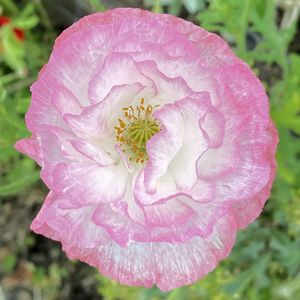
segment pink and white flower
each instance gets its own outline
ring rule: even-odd
[[[31,86],[32,102],[26,117],[27,126],[33,137],[17,142],[16,148],[36,160],[42,168],[41,175],[50,192],[41,210],[31,225],[33,231],[59,241],[70,259],[79,259],[98,268],[100,272],[124,284],[149,287],[156,283],[162,291],[193,283],[215,268],[218,262],[228,256],[234,243],[237,230],[246,226],[259,216],[269,195],[276,168],[275,151],[278,140],[277,133],[269,116],[269,104],[264,88],[246,64],[236,57],[222,38],[188,22],[169,15],[155,14],[137,9],[116,9],[84,17],[62,33],[56,41],[49,61],[41,71],[38,80]]]

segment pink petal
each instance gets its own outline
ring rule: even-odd
[[[90,164],[78,163],[61,163],[56,166],[53,171],[53,179],[52,188],[57,194],[61,194],[69,197],[71,202],[80,205],[85,205],[90,203],[111,202],[122,198],[126,191],[127,174],[121,166],[117,165],[102,167]]]
[[[155,226],[168,227],[173,225],[177,225],[187,222],[188,220],[195,212],[190,206],[184,203],[185,197],[173,197],[173,199],[171,198],[167,201],[163,203],[154,205],[146,206],[144,208],[146,219],[147,226]]]
[[[52,192],[50,192],[47,197],[43,206],[36,217],[31,224],[30,229],[37,233],[45,235],[54,240],[60,240],[63,244],[76,245],[82,244],[89,248],[96,247],[108,243],[107,236],[104,231],[104,230],[97,226],[92,222],[90,222],[91,218],[91,214],[93,211],[93,207],[89,206],[77,208],[72,207],[67,209],[65,207],[68,202],[68,198],[56,195]]]
[[[25,117],[26,121],[26,125],[31,132],[36,132],[40,129],[41,125],[55,125],[59,126],[64,127],[64,123],[63,120],[57,111],[52,105],[51,96],[53,92],[51,88],[41,79],[41,80],[35,83],[31,87],[32,97],[30,106],[28,111]]]
[[[156,191],[156,185],[159,179],[158,185],[171,187],[170,180],[164,181],[163,176],[168,169],[172,175],[176,186],[176,190],[184,192],[191,190],[198,179],[196,164],[198,160],[207,149],[210,143],[213,144],[222,141],[224,131],[222,127],[224,123],[220,117],[221,122],[211,125],[212,121],[206,125],[207,133],[202,127],[202,118],[210,114],[217,114],[218,112],[212,109],[209,105],[209,99],[207,94],[203,93],[199,93],[192,98],[188,98],[171,105],[166,105],[154,114],[155,118],[159,121],[162,127],[161,131],[150,139],[147,144],[147,152],[149,156],[149,160],[144,171],[144,177],[146,192],[151,194],[151,200],[143,193],[139,195],[143,188],[139,185],[136,195],[139,200],[145,203],[146,199],[152,203],[157,200],[157,196],[153,195]],[[215,141],[209,138],[215,139]]]
[[[130,240],[139,236],[146,236],[147,234],[143,229],[141,225],[134,222],[129,218],[126,212],[127,208],[125,207],[127,206],[125,202],[116,202],[112,203],[103,203],[99,204],[92,217],[93,222],[106,230],[113,240],[123,247],[127,247]]]
[[[15,146],[16,150],[31,157],[33,159],[40,165],[42,164],[41,151],[40,146],[36,138],[33,136],[34,137],[22,139],[16,142]]]
[[[102,273],[123,284],[139,285],[149,287],[156,283],[159,288],[166,291],[180,286],[194,283],[213,269],[219,261],[227,257],[235,241],[236,224],[229,216],[221,218],[217,221],[210,237],[204,239],[197,237],[183,244],[161,243],[146,243],[132,242],[126,247],[122,247],[113,242],[109,242],[107,234],[88,217],[91,211],[89,207],[78,210],[65,210],[59,208],[60,200],[54,195],[50,194],[43,208],[31,226],[31,230],[62,242],[63,248],[71,259],[79,259],[99,268]]]
[[[93,77],[89,85],[89,93],[92,103],[94,104],[102,101],[104,98],[114,86],[127,85],[131,85],[139,83],[145,85],[151,85],[152,83],[150,80],[143,76],[143,75],[136,66],[134,61],[129,54],[116,53],[112,53],[106,57],[106,60],[101,67],[101,71]]]
[[[152,99],[150,103],[161,105],[167,103],[171,103],[188,96],[193,93],[193,92],[182,77],[172,78],[168,77],[158,70],[156,63],[152,61],[144,61],[136,63],[136,64],[141,73],[151,79],[155,84],[158,91],[158,95],[157,98]]]
[[[114,133],[114,127],[118,124],[112,124],[112,121],[117,122],[117,117],[114,118],[115,115],[120,115],[122,111],[122,106],[127,107],[138,93],[143,89],[142,85],[138,83],[135,84],[115,86],[111,89],[104,101],[100,102],[96,104],[83,109],[82,113],[78,115],[70,114],[65,114],[64,119],[68,125],[78,137],[87,138],[93,137],[96,139],[98,139]],[[118,104],[117,110],[115,103],[119,103]]]
[[[197,167],[198,173],[201,178],[209,180],[210,179],[214,179],[218,177],[225,176],[235,168],[239,162],[239,158],[240,154],[239,149],[237,142],[229,142],[226,140],[224,140],[224,144],[219,148],[214,149],[210,149],[201,157],[197,163]]]
[[[55,91],[53,93],[52,98],[52,102],[54,106],[55,106],[62,116],[67,113],[78,114],[82,111],[82,108],[77,99],[72,92],[62,85],[59,85]]]
[[[70,141],[73,147],[79,152],[85,156],[89,158],[98,164],[98,165],[103,167],[111,165],[115,162],[114,161],[110,155],[105,151],[103,150],[99,144],[95,144],[95,143],[84,140],[72,140]]]

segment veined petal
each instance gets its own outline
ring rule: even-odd
[[[219,114],[209,105],[209,96],[205,93],[199,93],[190,98],[183,99],[174,104],[170,104],[165,106],[154,114],[155,118],[159,121],[162,126],[162,130],[148,141],[147,146],[147,151],[149,159],[144,171],[144,180],[147,193],[154,194],[157,190],[156,186],[158,179],[162,180],[163,185],[168,185],[163,181],[163,176],[167,170],[171,173],[177,190],[183,192],[191,190],[198,178],[196,164],[198,160],[208,148],[211,144],[222,141],[224,129],[222,128],[224,121],[211,125],[212,121],[206,125],[205,136],[203,133],[202,122],[206,115],[211,114]],[[152,199],[156,199],[155,195],[151,195]]]
[[[62,116],[67,113],[78,114],[82,111],[82,108],[77,99],[72,92],[62,85],[59,85],[52,95],[52,102],[54,106],[55,106]]]
[[[89,216],[91,212],[91,206],[78,210],[65,210],[59,209],[60,200],[51,193],[41,211],[31,225],[31,230],[62,242],[63,248],[71,259],[77,258],[99,268],[102,273],[124,284],[133,284],[149,287],[156,283],[159,288],[166,291],[179,286],[190,284],[204,276],[214,268],[218,261],[227,257],[235,241],[236,225],[233,219],[228,216],[221,218],[216,222],[212,234],[207,238],[196,237],[185,243],[179,244],[160,242],[154,243],[132,242],[125,248],[110,240],[108,234],[100,226],[96,226]]]
[[[42,208],[32,223],[30,227],[34,232],[45,235],[52,239],[61,241],[65,245],[78,245],[81,243],[85,245],[87,249],[108,243],[108,240],[105,231],[91,222],[91,215],[94,210],[93,206],[79,207],[72,207],[66,208],[69,198],[64,197],[50,192],[48,195]]]
[[[77,139],[79,140],[71,140],[70,142],[75,149],[98,164],[99,164],[99,166],[103,167],[111,165],[115,163],[114,159],[103,149],[102,149],[100,145],[92,142],[91,141],[81,140]]]
[[[178,197],[180,196],[176,196],[162,203],[154,205],[144,206],[144,208],[146,219],[146,223],[149,227],[158,226],[165,227],[169,227],[187,222],[195,212],[188,204],[185,204],[185,196]]]
[[[19,140],[15,145],[16,150],[25,154],[29,156],[33,159],[40,165],[42,164],[41,149],[40,145],[36,137],[32,136],[31,138],[27,138]]]
[[[122,165],[116,165],[104,167],[100,167],[92,164],[74,163],[62,163],[57,165],[53,171],[53,179],[52,188],[55,192],[55,193],[64,195],[70,198],[70,201],[79,205],[85,205],[91,203],[109,202],[121,199],[124,195],[126,191],[128,173],[127,175]]]
[[[152,82],[143,75],[136,66],[134,61],[130,55],[122,53],[112,53],[106,57],[106,60],[101,68],[101,71],[97,74],[94,77],[91,81],[89,87],[89,94],[93,104],[101,102],[104,98],[114,86],[123,85],[130,85],[134,84],[138,82],[144,85],[151,85]]]
[[[84,138],[88,138],[92,137],[97,139],[109,136],[114,132],[114,124],[111,122],[117,122],[117,118],[113,118],[122,111],[122,105],[128,105],[137,94],[143,90],[143,86],[139,83],[134,83],[130,85],[126,85],[114,86],[103,101],[83,109],[82,113],[78,115],[70,114],[65,114],[64,119],[73,132],[80,137]]]

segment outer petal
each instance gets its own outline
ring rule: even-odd
[[[162,21],[176,29],[179,32],[183,34],[193,43],[198,47],[199,55],[203,56],[203,61],[209,66],[227,62],[230,63],[240,61],[240,60],[236,58],[225,41],[215,34],[208,32],[204,29],[197,26],[192,23],[167,14],[156,14],[154,15],[149,12],[138,9],[117,8],[117,9],[112,10],[105,13],[97,13],[81,19],[62,33],[56,41],[55,47],[60,46],[61,42],[73,34],[81,31],[98,24],[107,24],[114,23],[122,19],[136,17],[143,18],[150,17],[157,20]]]
[[[208,238],[204,239],[197,237],[183,244],[175,244],[162,242],[154,243],[146,243],[132,242],[126,247],[122,247],[112,242],[108,242],[108,237],[100,227],[94,225],[89,216],[91,209],[87,208],[78,210],[59,208],[60,199],[51,193],[42,210],[32,224],[31,229],[39,233],[61,242],[64,250],[71,259],[77,258],[99,268],[102,273],[124,284],[137,285],[149,287],[156,283],[159,288],[166,291],[184,285],[193,283],[213,269],[219,261],[227,257],[235,241],[236,226],[233,220],[228,216],[219,219],[216,223],[212,233]]]
[[[231,208],[235,215],[237,222],[239,228],[244,228],[250,223],[254,221],[261,212],[266,201],[270,196],[272,184],[274,180],[277,166],[276,162],[275,157],[276,148],[278,143],[278,136],[277,131],[272,121],[269,122],[268,132],[269,136],[265,138],[269,145],[262,151],[262,148],[256,148],[255,156],[260,150],[264,158],[269,161],[269,166],[268,168],[269,172],[266,176],[267,182],[263,180],[265,183],[261,189],[254,188],[255,191],[259,190],[256,194],[249,197],[243,197],[227,199],[226,201]],[[248,185],[249,191],[254,186]],[[244,194],[248,189],[244,189]]]
[[[16,150],[25,154],[29,156],[33,159],[40,165],[42,164],[41,151],[41,149],[38,140],[33,136],[30,138],[23,139],[18,141],[15,145]]]
[[[114,241],[123,247],[128,247],[132,241],[148,243],[158,242],[175,243],[183,244],[189,241],[193,238],[199,236],[206,239],[212,233],[214,225],[218,220],[228,214],[228,210],[225,206],[209,204],[202,204],[198,205],[186,196],[182,195],[178,195],[163,202],[151,206],[143,207],[143,212],[145,215],[145,222],[142,224],[134,221],[128,213],[127,204],[121,201],[99,204],[92,217],[93,222],[102,227],[106,230]],[[176,203],[178,206],[175,210]]]
[[[108,241],[105,231],[95,225],[91,220],[91,214],[93,211],[93,207],[89,206],[82,208],[78,208],[71,205],[68,198],[56,195],[52,192],[50,192],[47,197],[43,206],[37,216],[33,221],[30,227],[35,232],[40,233],[54,240],[61,240],[63,244],[76,245],[83,244],[87,249],[108,243]]]
[[[87,156],[76,150],[70,142],[74,136],[70,135],[66,132],[57,131],[57,128],[52,128],[46,127],[43,132],[41,131],[39,137],[41,141],[42,167],[41,177],[50,189],[55,191],[56,194],[60,194],[70,198],[72,202],[82,206],[92,203],[107,202],[121,198],[126,190],[127,173],[121,163],[117,163],[111,164],[110,160],[106,166],[99,166],[94,160]],[[104,161],[108,159],[107,154],[103,153],[100,158],[101,148],[98,154],[98,159]],[[73,140],[78,145],[79,140]],[[110,189],[113,184],[115,189]]]
[[[41,125],[54,125],[64,127],[63,121],[57,110],[52,106],[51,98],[54,91],[47,84],[44,80],[44,76],[42,76],[39,81],[33,84],[30,89],[32,93],[31,103],[28,111],[25,117],[26,121],[26,125],[31,132],[36,132],[40,129]]]

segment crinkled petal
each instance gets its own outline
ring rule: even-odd
[[[54,106],[55,106],[62,116],[67,113],[78,114],[82,111],[82,108],[78,101],[78,100],[72,92],[62,85],[58,85],[56,90],[53,93],[52,98],[52,102]]]
[[[108,240],[108,236],[103,229],[92,222],[90,217],[91,207],[87,207],[83,209],[59,209],[60,200],[54,195],[50,194],[44,206],[32,224],[31,229],[39,233],[61,242],[64,250],[71,259],[79,259],[99,268],[102,273],[124,284],[137,285],[149,287],[156,283],[159,288],[165,291],[184,285],[193,283],[214,269],[218,262],[227,257],[235,241],[236,225],[233,219],[228,216],[224,216],[217,221],[210,236],[204,239],[196,237],[185,243],[181,244],[160,242],[152,243],[131,242],[126,248]]]
[[[119,124],[111,124],[111,122],[117,122],[117,118],[113,118],[122,111],[123,104],[125,107],[130,104],[133,98],[143,90],[143,86],[139,83],[135,83],[130,85],[120,85],[112,87],[106,98],[102,101],[86,108],[78,115],[74,114],[65,114],[64,119],[73,132],[80,137],[85,138],[93,137],[97,139],[112,134],[114,130],[113,127]]]
[[[64,195],[70,198],[70,201],[79,205],[83,205],[91,203],[108,202],[114,201],[122,198],[126,192],[127,178],[127,174],[122,166],[118,165],[103,167],[91,164],[71,163],[61,163],[56,166],[53,171],[53,182],[51,188],[58,194]]]
[[[130,55],[122,53],[112,53],[106,57],[106,59],[103,65],[100,72],[94,76],[89,85],[89,92],[90,98],[93,104],[97,103],[102,101],[109,92],[114,86],[127,85],[131,85],[137,83],[143,84],[144,86],[153,84],[152,82],[142,74],[136,66],[134,61]],[[112,99],[112,101],[118,101],[116,100]]]
[[[173,225],[177,225],[187,222],[188,220],[195,212],[188,204],[185,204],[185,199],[184,195],[180,197],[176,196],[175,197],[171,197],[166,201],[162,203],[148,206],[144,206],[144,208],[146,219],[146,223],[149,227],[154,226],[168,227]]]
[[[33,159],[40,165],[42,164],[41,149],[41,147],[36,137],[33,136],[30,138],[23,139],[18,141],[15,145],[16,150],[17,150],[27,155]]]
[[[69,204],[69,199],[62,196],[55,195],[52,191],[48,195],[42,208],[30,226],[31,230],[49,237],[50,239],[59,240],[64,244],[70,244],[78,245],[82,243],[87,249],[108,243],[107,235],[104,230],[94,224],[91,220],[91,215],[94,210],[92,206],[80,207],[75,207]]]
[[[102,149],[100,145],[89,141],[77,139],[78,140],[71,140],[70,142],[75,149],[79,152],[85,156],[89,158],[98,164],[102,167],[108,166],[114,164],[114,160],[106,151]]]
[[[219,122],[210,121],[204,124],[205,117],[219,113],[210,106],[208,94],[200,93],[192,98],[188,98],[179,101],[174,104],[165,105],[161,110],[155,112],[154,116],[160,123],[162,127],[161,131],[150,139],[147,144],[147,151],[149,160],[143,172],[145,187],[145,192],[142,184],[138,183],[136,190],[136,196],[141,202],[150,204],[165,196],[161,189],[159,192],[159,186],[169,191],[173,186],[176,186],[174,193],[180,192],[187,192],[192,189],[198,179],[196,164],[198,160],[208,148],[210,146],[215,146],[221,143],[224,135],[224,122],[221,116]],[[207,118],[214,119],[213,116]],[[158,196],[154,194],[158,192]],[[145,195],[147,193],[152,195]],[[170,183],[174,180],[173,184]]]

